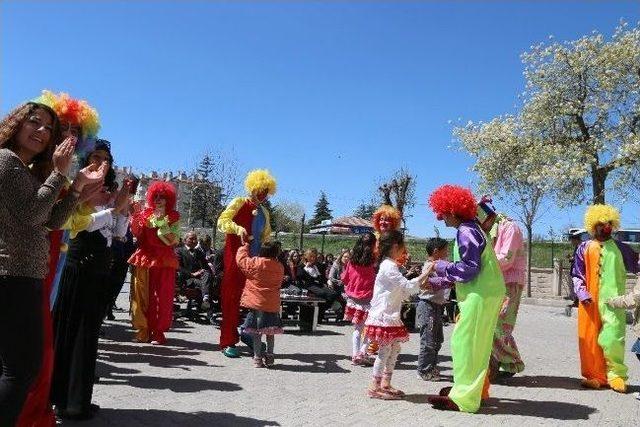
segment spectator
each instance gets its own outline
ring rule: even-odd
[[[344,285],[341,279],[341,276],[346,266],[350,259],[350,251],[346,250],[341,252],[337,260],[335,260],[329,270],[328,277],[328,284],[329,288],[334,290],[342,294],[344,291]]]
[[[297,286],[298,282],[297,276],[297,272],[300,265],[301,259],[300,254],[296,249],[289,251],[285,267],[285,273],[283,285],[284,288],[287,288],[291,286]]]
[[[333,265],[335,261],[335,258],[333,254],[329,253],[325,255],[325,263],[327,267],[326,270],[326,279],[328,279],[329,278],[330,270]]]
[[[56,147],[59,131],[57,115],[45,105],[30,102],[18,107],[0,122],[0,359],[4,368],[0,378],[0,425],[14,425],[30,386],[40,370],[43,348],[42,293],[42,282],[47,273],[47,259],[49,247],[46,230],[60,228],[72,212],[85,185],[97,183],[104,178],[104,165],[97,170],[82,169],[78,174],[67,196],[57,202],[58,195],[66,182],[65,174],[69,173],[76,139],[70,136]],[[48,169],[53,165],[43,181],[36,178],[34,171]]]
[[[179,264],[178,275],[178,284],[181,289],[200,289],[200,298],[203,310],[208,310],[210,307],[210,295],[211,273],[205,255],[204,251],[197,248],[198,242],[197,234],[193,231],[189,231],[184,238],[184,245],[176,249]]]
[[[324,299],[325,303],[319,305],[319,320],[323,319],[325,311],[332,306],[335,301],[339,302],[342,307],[341,311],[343,312],[344,301],[340,293],[326,286],[317,264],[318,253],[316,249],[312,248],[305,251],[304,258],[304,263],[298,267],[296,274],[299,286],[306,290],[314,296]],[[342,317],[342,313],[338,313],[340,320]],[[301,317],[303,317],[302,310]]]

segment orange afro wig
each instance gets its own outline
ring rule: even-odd
[[[155,208],[155,199],[158,197],[164,198],[166,202],[165,210],[169,218],[170,222],[174,222],[180,219],[180,215],[175,209],[177,196],[175,188],[171,183],[164,181],[154,181],[149,186],[146,193],[147,214],[151,214]]]
[[[401,215],[399,210],[392,206],[388,205],[382,205],[373,213],[372,220],[373,226],[376,231],[380,232],[380,221],[383,216],[391,221],[391,230],[398,230],[401,225]]]
[[[477,211],[477,203],[475,197],[469,189],[455,185],[443,185],[435,190],[429,197],[429,204],[439,220],[441,220],[444,214],[452,214],[461,219],[467,221],[472,220],[476,217]]]

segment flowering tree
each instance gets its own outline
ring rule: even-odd
[[[640,149],[640,28],[631,28],[623,23],[616,30],[609,42],[598,32],[571,42],[539,44],[522,56],[525,67],[524,73],[527,83],[521,110],[516,116],[501,116],[488,123],[470,123],[454,131],[465,149],[485,155],[489,149],[504,161],[506,157],[513,154],[514,146],[507,143],[515,136],[524,147],[518,154],[519,168],[528,171],[527,183],[551,191],[560,205],[580,203],[590,187],[592,203],[604,203],[606,190],[623,193],[637,180]],[[483,169],[482,159],[476,170]]]

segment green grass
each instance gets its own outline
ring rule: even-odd
[[[555,258],[566,260],[568,255],[572,253],[571,245],[567,242],[558,243],[542,242],[533,242],[532,262],[532,266],[537,267],[548,268],[552,268],[552,259]],[[352,248],[358,236],[325,235],[324,253],[331,253],[337,255],[344,248]],[[407,244],[410,255],[414,261],[424,260],[425,252],[426,239],[408,239]],[[299,235],[279,233],[278,238],[284,249],[299,248]],[[304,238],[303,249],[315,247],[320,251],[322,247],[322,235],[315,235],[305,234]],[[220,232],[217,236],[217,247],[222,246],[224,237]]]

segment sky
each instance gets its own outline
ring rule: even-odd
[[[572,40],[596,30],[610,36],[621,19],[635,25],[640,19],[640,2],[540,2],[443,2],[369,2],[355,1],[297,2],[147,1],[44,2],[0,1],[0,110],[4,114],[23,101],[36,97],[45,88],[88,100],[99,112],[102,124],[101,137],[111,140],[117,165],[134,167],[134,171],[192,170],[203,153],[209,150],[237,158],[242,174],[254,168],[268,168],[278,179],[278,191],[272,202],[299,202],[310,216],[321,191],[325,191],[335,217],[351,214],[360,202],[369,200],[380,182],[403,166],[417,176],[417,205],[409,212],[408,233],[417,236],[432,236],[437,222],[425,203],[431,190],[445,182],[473,186],[476,181],[469,156],[453,148],[452,128],[455,124],[483,120],[514,111],[524,86],[520,54],[552,35],[559,40]],[[558,230],[581,221],[583,207],[560,211],[549,206],[535,230],[544,235],[550,226]],[[640,207],[626,205],[622,222],[640,224]],[[497,206],[509,214],[510,206]]]

